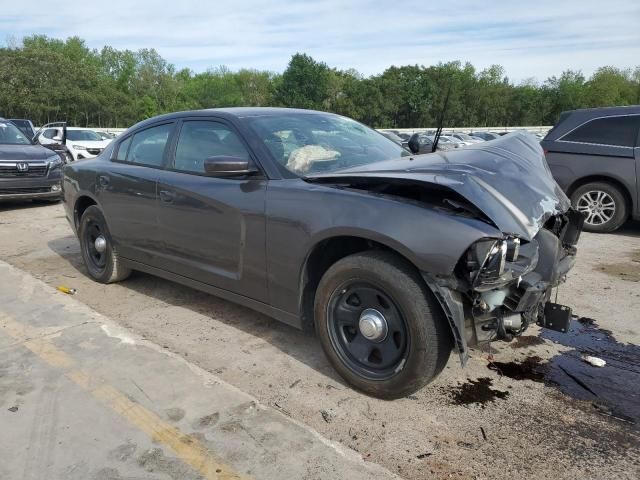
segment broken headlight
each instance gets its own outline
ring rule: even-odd
[[[509,237],[501,240],[490,239],[478,241],[471,246],[466,255],[466,270],[469,275],[468,279],[475,290],[482,291],[498,287],[513,281],[535,268],[538,258],[537,245],[533,241],[522,246],[519,237]]]

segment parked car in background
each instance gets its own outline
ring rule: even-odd
[[[444,134],[443,137],[444,137],[449,141],[454,142],[452,143],[456,144],[456,148],[462,148],[465,146],[473,144],[470,142],[464,141],[460,139],[449,134]]]
[[[35,128],[31,120],[25,119],[8,119],[15,125],[19,128],[21,132],[31,140],[35,135]]]
[[[416,138],[419,146],[418,153],[422,154],[431,153],[433,148],[433,144],[435,137],[430,135],[419,134],[415,134],[410,138]],[[444,142],[441,136],[437,146],[437,151],[446,151],[456,149],[455,144],[445,138]]]
[[[385,130],[392,133],[393,133],[403,140],[404,141],[408,141],[412,134],[407,132],[403,132],[396,130]]]
[[[105,140],[97,133],[91,129],[74,127],[67,127],[66,146],[73,161],[92,158],[100,154],[111,141],[110,139]],[[61,139],[62,135],[62,131],[61,127],[45,128],[38,136],[37,141],[44,145],[58,143]]]
[[[112,140],[117,137],[115,136],[117,135],[108,132],[102,131],[94,131],[104,140]]]
[[[26,199],[34,199],[52,201],[58,201],[61,197],[62,170],[63,160],[56,152],[35,143],[13,123],[0,118],[0,199]]]
[[[456,138],[461,141],[468,145],[474,144],[476,143],[480,143],[484,141],[483,139],[466,134],[461,132],[456,132],[458,133],[453,133],[448,136],[455,138]]]
[[[489,141],[499,138],[501,136],[491,132],[473,132],[469,134],[476,137],[477,137],[485,141]]]
[[[406,148],[408,145],[408,139],[405,140],[396,134],[392,132],[386,131],[380,131],[381,134],[387,138],[402,146]]]
[[[629,218],[640,219],[639,197],[640,149],[640,106],[626,106],[575,110],[562,113],[558,122],[540,143],[546,152],[547,162],[556,181],[570,197],[575,208],[585,215],[585,229],[594,232],[610,232],[616,230]]]
[[[537,322],[557,329],[567,325],[571,314],[567,306],[553,314],[544,308],[552,292],[573,266],[582,219],[546,169],[542,148],[532,136],[514,135],[500,140],[499,150],[477,145],[449,152],[446,159],[439,154],[415,155],[362,124],[338,115],[304,110],[265,108],[228,108],[175,113],[152,118],[131,127],[97,158],[65,165],[64,194],[66,216],[80,240],[82,254],[89,276],[104,284],[125,279],[133,269],[148,272],[238,302],[299,328],[315,329],[330,363],[347,382],[366,393],[383,398],[397,398],[415,391],[442,372],[454,346],[464,364],[469,356],[468,345],[491,339],[512,339]]]

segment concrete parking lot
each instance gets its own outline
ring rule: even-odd
[[[364,396],[346,386],[329,365],[315,339],[257,313],[182,286],[141,273],[120,284],[100,285],[86,277],[77,241],[66,222],[61,205],[40,205],[28,203],[0,204],[0,300],[0,478],[217,478],[206,473],[271,478],[380,478],[534,478],[638,478],[640,464],[640,224],[629,224],[613,235],[582,234],[577,265],[559,291],[558,302],[572,306],[576,319],[569,334],[553,334],[533,328],[511,344],[496,343],[484,351],[474,351],[468,366],[462,370],[455,355],[437,381],[405,399],[388,402]],[[91,377],[124,397],[118,408],[92,394],[99,388],[75,371],[91,372]],[[605,368],[592,367],[580,358],[584,352],[607,360]],[[220,415],[204,431],[193,426],[216,411]],[[50,288],[62,285],[77,289],[76,296],[66,296]],[[128,421],[125,411],[139,412],[144,421]],[[58,354],[73,361],[73,366],[55,364]],[[228,432],[220,427],[235,419],[239,428]],[[58,413],[58,424],[48,423],[54,407]],[[180,438],[193,442],[186,451]],[[99,319],[83,325],[81,317]],[[135,346],[123,342],[123,338],[134,338]],[[221,389],[203,387],[208,382]]]

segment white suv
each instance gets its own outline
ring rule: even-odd
[[[66,146],[74,161],[83,159],[92,158],[101,153],[111,140],[104,140],[101,136],[91,129],[72,127],[67,128]],[[43,145],[55,143],[59,143],[62,137],[62,127],[46,128],[39,136],[38,141]]]

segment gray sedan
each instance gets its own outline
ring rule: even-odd
[[[362,124],[338,115],[304,110],[260,108],[237,108],[183,112],[156,117],[135,125],[112,142],[98,158],[68,164],[64,170],[64,199],[68,220],[80,239],[81,250],[88,272],[98,282],[109,283],[125,279],[133,269],[148,272],[240,303],[294,326],[315,331],[331,364],[349,384],[375,397],[396,398],[413,392],[440,374],[453,348],[465,364],[471,345],[496,339],[508,340],[523,333],[532,322],[566,331],[571,310],[548,302],[552,290],[573,266],[582,220],[545,167],[543,152],[535,138],[514,134],[490,143],[418,156]]]

